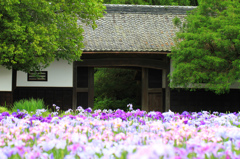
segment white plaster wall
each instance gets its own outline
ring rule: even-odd
[[[19,71],[17,73],[17,84],[15,84],[19,87],[73,87],[73,64],[68,64],[68,62],[63,60],[58,60],[60,61],[55,60],[54,62],[50,64],[50,66],[43,70],[41,71],[48,71],[48,80],[46,81],[27,81],[27,73],[26,73]]]
[[[233,83],[230,87],[230,89],[240,89],[240,83],[238,82]],[[172,60],[170,60],[170,75],[172,71],[173,73],[174,67],[172,65]],[[189,88],[194,88],[194,86],[189,86]],[[202,88],[204,88],[204,84],[200,84],[202,85]],[[179,86],[178,88],[180,88]]]
[[[0,66],[0,91],[12,91],[12,70],[9,70],[2,66]]]

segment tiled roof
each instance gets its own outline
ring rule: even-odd
[[[133,5],[111,5],[106,5],[107,11],[103,18],[96,21],[98,27],[94,30],[88,26],[83,25],[84,31],[84,43],[85,47],[84,51],[89,52],[94,52],[98,51],[103,52],[113,51],[122,52],[126,51],[129,52],[150,52],[171,51],[171,48],[174,44],[173,38],[175,34],[178,30],[173,24],[172,20],[176,16],[182,19],[186,16],[186,12],[195,8],[191,6],[167,6]]]

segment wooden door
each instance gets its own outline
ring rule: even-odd
[[[154,111],[158,111],[162,112],[163,111],[162,106],[162,98],[163,100],[162,96],[162,92],[158,91],[160,92],[149,92],[148,95],[148,99],[149,111],[154,110]]]
[[[142,71],[142,109],[146,111],[163,111],[163,99],[162,82],[162,70],[158,69],[153,69],[143,68]]]
[[[73,109],[75,109],[79,106],[83,106],[81,107],[86,108],[90,107],[93,108],[94,100],[94,68],[92,67],[83,67],[75,66],[74,71],[74,80],[73,105]]]

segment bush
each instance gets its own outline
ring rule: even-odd
[[[9,111],[6,107],[1,107],[0,105],[0,113],[6,112],[10,112]]]
[[[27,99],[23,99],[19,101],[14,102],[13,106],[12,111],[17,111],[18,108],[21,112],[21,110],[25,110],[29,112],[29,113],[32,112],[36,112],[37,109],[47,109],[42,99],[34,99],[32,98],[28,100]]]
[[[97,68],[96,70],[95,68],[94,81],[94,93],[96,97],[107,98],[121,100],[125,98],[133,98],[137,100],[137,96],[140,96],[141,85],[135,78],[135,74],[136,74],[138,70],[132,69],[111,68]]]
[[[127,104],[132,103],[135,109],[137,105],[141,105],[141,79],[136,75],[141,75],[141,70],[135,68],[135,69],[112,68],[97,68],[96,70],[95,68],[94,81],[94,89],[95,87],[94,94],[95,96],[94,109],[121,109],[126,110],[127,108]]]
[[[104,109],[110,109],[114,110],[119,109],[126,111],[129,109],[127,106],[129,103],[133,104],[133,108],[136,109],[140,109],[141,107],[136,105],[136,101],[134,99],[126,98],[122,100],[118,100],[110,98],[103,98],[105,99],[99,98],[95,98],[94,104],[94,108],[93,108],[94,110],[99,109],[103,110]]]

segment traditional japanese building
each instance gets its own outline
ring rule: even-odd
[[[41,72],[41,80],[29,74],[18,71],[16,72],[0,67],[0,105],[10,104],[14,101],[25,98],[33,97],[34,98],[43,98],[46,104],[50,106],[53,104],[59,105],[62,109],[75,108],[80,105],[84,107],[93,107],[94,101],[94,67],[114,67],[133,68],[139,71],[141,75],[142,95],[142,109],[149,111],[153,110],[160,111],[166,111],[170,109],[173,111],[180,111],[187,110],[192,111],[209,110],[226,111],[224,110],[234,111],[239,109],[240,103],[240,97],[239,84],[233,85],[231,87],[230,93],[223,95],[216,95],[212,92],[209,92],[202,89],[194,92],[187,91],[181,88],[175,89],[170,89],[168,85],[169,83],[167,76],[174,68],[171,67],[171,62],[167,54],[171,53],[171,47],[175,44],[173,39],[178,29],[173,24],[173,20],[176,16],[182,20],[186,17],[187,12],[195,8],[191,6],[160,6],[138,5],[106,5],[107,9],[103,18],[96,21],[98,27],[94,30],[89,26],[78,24],[84,28],[84,42],[85,48],[81,57],[82,61],[74,62],[70,64],[62,60],[53,62],[50,66]]]

